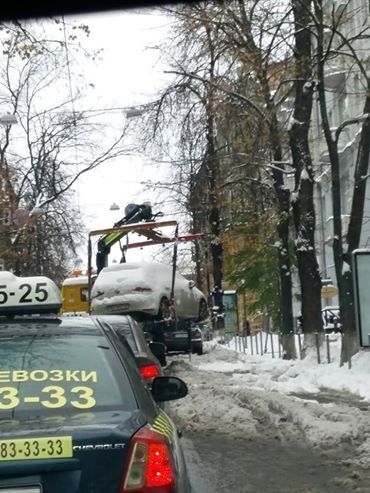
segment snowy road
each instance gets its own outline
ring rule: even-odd
[[[171,404],[171,412],[179,428],[184,431],[183,444],[195,493],[347,493],[351,492],[370,493],[370,422],[369,403],[347,392],[335,390],[326,390],[307,392],[307,385],[294,386],[292,382],[298,378],[297,368],[302,362],[293,363],[277,360],[273,362],[248,356],[216,346],[209,348],[206,354],[201,357],[193,356],[190,363],[186,357],[172,357],[167,372],[181,376],[189,385],[189,395],[184,399]]]
[[[297,443],[292,442],[283,444],[279,441],[260,439],[247,440],[217,433],[189,433],[182,439],[194,493],[228,493],[232,492],[239,493],[337,493],[344,490],[339,489],[339,485],[345,485],[348,471],[343,470],[334,458],[324,459],[318,454]]]

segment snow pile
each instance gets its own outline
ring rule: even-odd
[[[182,400],[171,403],[171,408],[177,417],[177,421],[182,428],[194,431],[201,430],[229,432],[231,429],[234,434],[242,433],[246,437],[255,438],[258,434],[257,427],[258,423],[243,400],[243,391],[238,397],[238,386],[225,380],[222,375],[219,377],[198,371],[184,363],[175,365],[171,364],[166,373],[179,375],[187,382],[189,389],[189,395]]]
[[[341,344],[341,336],[333,333],[330,337],[330,365],[326,361],[326,347],[321,348],[321,356],[322,364],[317,364],[317,357],[315,353],[311,353],[303,360],[283,360],[277,358],[277,336],[274,340],[275,359],[272,358],[271,351],[270,338],[264,346],[268,349],[263,355],[250,355],[250,342],[246,353],[240,352],[238,344],[233,338],[227,346],[213,345],[209,346],[208,353],[199,361],[198,368],[206,371],[225,372],[233,372],[235,377],[242,369],[249,377],[241,376],[242,381],[246,379],[256,387],[270,390],[274,389],[287,394],[292,393],[316,393],[324,389],[349,392],[370,401],[370,387],[368,383],[368,376],[370,372],[370,351],[362,351],[353,357],[351,370],[347,366],[339,367]],[[297,352],[298,354],[298,345],[296,341]]]
[[[170,363],[166,373],[178,375],[186,381],[189,387],[189,395],[184,399],[170,403],[177,422],[183,429],[195,431],[200,430],[217,431],[252,439],[259,436],[272,437],[282,440],[299,439],[324,451],[334,450],[339,445],[357,448],[357,464],[370,466],[370,436],[367,441],[367,431],[370,425],[369,404],[364,399],[370,399],[368,376],[370,372],[370,353],[359,353],[353,360],[352,370],[339,366],[340,339],[333,335],[332,352],[335,362],[318,365],[314,355],[304,360],[290,361],[274,358],[269,355],[250,355],[212,342],[206,344],[206,353],[201,357],[193,356],[190,362],[185,356]]]

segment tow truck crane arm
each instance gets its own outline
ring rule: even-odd
[[[151,207],[149,204],[143,204],[139,205],[135,204],[129,204],[125,210],[126,215],[124,217],[114,224],[114,228],[143,221],[153,221],[157,217],[163,214],[159,213],[153,215]],[[115,232],[110,232],[99,239],[98,244],[98,250],[96,256],[97,273],[99,273],[103,268],[107,266],[109,254],[112,246],[128,234],[128,231],[119,231]]]
[[[178,235],[178,224],[176,220],[160,221],[156,222],[155,219],[163,215],[161,212],[153,214],[150,204],[129,204],[125,210],[126,215],[111,228],[95,230],[89,232],[88,246],[88,261],[89,305],[91,302],[91,297],[92,281],[91,277],[92,269],[92,245],[91,238],[99,235],[100,237],[97,244],[98,248],[96,259],[97,273],[99,274],[102,269],[108,265],[108,256],[113,245],[125,236],[133,232],[146,237],[147,240],[131,244],[128,244],[121,248],[123,255],[121,262],[125,262],[124,257],[125,250],[129,248],[134,248],[147,246],[157,244],[174,243],[173,270],[171,288],[171,304],[174,312],[174,284],[177,260],[177,244],[181,242],[192,241],[196,240],[202,237],[208,237],[206,233],[201,233],[185,235]],[[175,226],[176,230],[174,236],[169,236],[163,235],[157,228]]]
[[[144,204],[138,205],[134,204],[130,204],[125,208],[126,215],[116,223],[109,229],[100,230],[90,232],[90,236],[100,234],[102,235],[98,241],[96,259],[96,265],[98,274],[108,263],[108,257],[112,246],[133,231],[146,237],[147,241],[139,242],[125,245],[122,249],[124,259],[124,251],[131,248],[141,248],[149,245],[191,241],[207,236],[202,233],[178,236],[177,234],[173,237],[163,235],[157,228],[168,226],[176,226],[178,221],[164,221],[156,223],[155,219],[164,215],[160,212],[153,214],[150,204]]]

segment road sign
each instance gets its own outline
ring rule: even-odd
[[[337,295],[338,291],[338,290],[335,286],[331,285],[324,285],[321,290],[321,297],[326,298],[331,298]]]
[[[356,311],[356,326],[361,347],[370,347],[370,266],[370,250],[366,249],[358,249],[353,252],[352,259],[352,264],[354,284],[355,309]]]

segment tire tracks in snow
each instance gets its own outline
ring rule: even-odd
[[[166,373],[179,376],[187,382],[190,394],[184,399],[171,403],[170,409],[178,426],[189,432],[206,431],[215,431],[249,440],[260,438],[269,439],[273,438],[283,442],[291,441],[304,443],[328,457],[339,458],[346,467],[358,467],[366,471],[370,468],[370,413],[364,411],[357,405],[351,405],[351,398],[344,402],[339,392],[338,401],[327,399],[325,403],[310,399],[304,395],[291,395],[276,391],[253,387],[253,380],[248,381],[248,373],[254,370],[247,365],[242,380],[240,376],[241,371],[224,373],[213,371],[206,371],[197,367],[199,359],[189,362],[179,357],[170,363]]]

